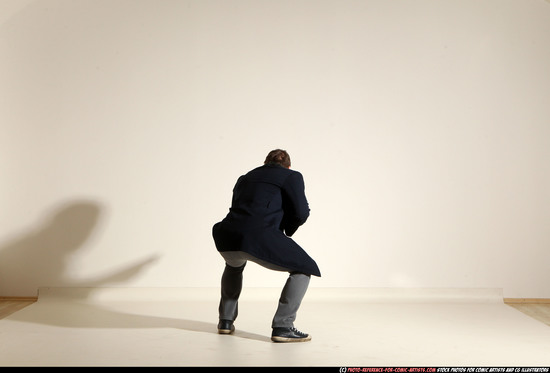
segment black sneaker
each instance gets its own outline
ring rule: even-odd
[[[220,320],[218,326],[218,333],[221,334],[232,334],[235,330],[235,328],[232,320]]]
[[[303,342],[310,341],[311,337],[309,334],[303,333],[299,331],[293,327],[287,328],[273,328],[271,340],[275,342]]]

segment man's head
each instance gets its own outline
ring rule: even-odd
[[[291,164],[290,156],[289,155],[285,150],[277,149],[269,152],[264,162],[264,164],[273,163],[279,164],[286,168],[290,168]]]

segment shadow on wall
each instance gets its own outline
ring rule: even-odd
[[[217,334],[216,324],[195,320],[158,316],[135,314],[111,310],[87,300],[92,292],[105,285],[124,282],[132,278],[158,258],[153,256],[113,271],[109,275],[96,279],[77,281],[68,277],[67,272],[71,257],[75,252],[83,247],[93,234],[99,221],[101,210],[99,204],[89,201],[79,201],[62,205],[39,229],[0,247],[0,295],[5,295],[14,289],[32,289],[32,294],[12,294],[16,295],[35,296],[39,287],[71,287],[80,288],[69,297],[59,302],[47,302],[40,305],[40,312],[32,312],[36,304],[29,306],[24,310],[10,315],[10,320],[63,327],[94,328],[173,328],[196,332]],[[269,337],[239,330],[235,335],[241,338],[270,342]]]
[[[157,260],[156,256],[141,260],[137,263],[113,271],[108,275],[97,279],[87,280],[74,280],[69,277],[67,271],[72,256],[83,247],[93,234],[100,219],[101,208],[97,202],[83,200],[64,204],[59,208],[37,229],[0,246],[0,296],[36,296],[39,287],[79,287],[94,288],[109,284],[125,282],[136,275],[148,265]]]

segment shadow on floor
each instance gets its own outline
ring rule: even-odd
[[[217,324],[203,321],[148,315],[135,314],[112,310],[97,305],[78,301],[64,300],[54,302],[50,301],[38,302],[10,315],[8,320],[29,323],[34,323],[64,328],[114,328],[118,329],[165,328],[179,329],[192,332],[217,334]],[[237,329],[231,336],[222,336],[227,338],[234,337],[272,343],[269,336],[252,333]],[[40,307],[40,312],[33,311],[33,307]]]

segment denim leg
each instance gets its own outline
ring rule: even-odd
[[[226,264],[221,281],[221,297],[219,307],[219,320],[235,320],[238,314],[238,300],[242,289],[243,271],[246,265],[246,261],[243,262],[245,263],[238,267],[233,267]]]
[[[293,327],[297,312],[308,288],[310,280],[310,275],[299,273],[290,273],[290,274],[283,289],[279,300],[278,307],[272,322],[272,327]]]

